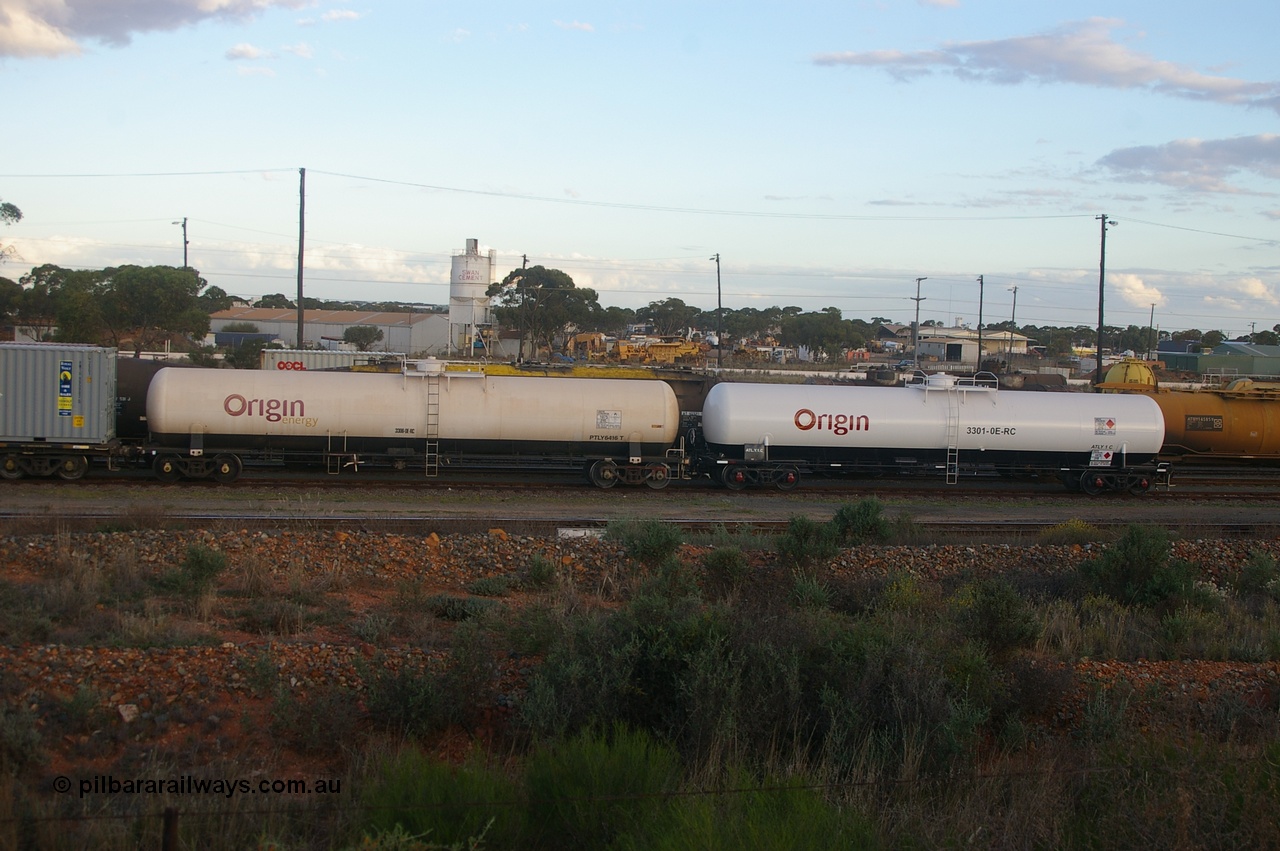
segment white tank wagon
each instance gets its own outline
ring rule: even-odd
[[[160,478],[203,477],[234,481],[246,459],[324,463],[332,473],[366,464],[419,469],[433,475],[442,464],[518,467],[585,467],[597,485],[608,487],[620,480],[663,487],[684,461],[675,446],[681,425],[676,393],[662,381],[501,376],[408,369],[400,374],[257,371],[253,370],[160,370],[151,383],[146,405],[151,441],[160,448],[154,466]]]
[[[802,472],[928,472],[945,474],[951,484],[962,475],[989,472],[1005,474],[1056,473],[1069,488],[1095,493],[1107,490],[1147,491],[1168,471],[1156,462],[1164,437],[1164,419],[1157,404],[1140,396],[1000,391],[994,381],[936,374],[918,379],[901,388],[745,384],[721,383],[710,390],[703,411],[704,467],[731,489],[757,483],[787,488],[797,485]]]

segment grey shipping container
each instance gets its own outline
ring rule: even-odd
[[[0,343],[0,443],[16,444],[37,443],[88,447],[108,443],[116,438],[115,423],[117,380],[117,349],[83,345]]]

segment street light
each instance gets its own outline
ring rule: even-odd
[[[187,237],[187,218],[185,217],[180,221],[173,221],[172,225],[181,225],[183,234],[183,268],[188,268],[188,249],[187,247],[189,243]]]
[[[920,302],[926,299],[920,296],[920,285],[922,281],[927,279],[927,277],[917,277],[915,280],[917,291],[917,295],[913,299],[916,303],[915,321],[913,325],[913,370],[918,370],[919,317]]]

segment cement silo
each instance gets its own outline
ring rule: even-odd
[[[470,354],[476,349],[487,349],[488,343],[487,335],[490,324],[490,299],[485,293],[494,280],[496,252],[491,249],[486,256],[479,253],[478,240],[467,238],[465,251],[452,257],[449,310],[450,338],[450,350]]]

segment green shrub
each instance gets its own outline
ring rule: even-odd
[[[1007,580],[1000,578],[986,578],[966,586],[957,597],[957,619],[963,633],[982,643],[992,655],[1000,659],[1015,650],[1034,646],[1041,632],[1041,627],[1034,610],[1016,591]]]
[[[828,524],[821,524],[805,516],[797,515],[790,518],[786,531],[778,538],[776,546],[779,554],[787,566],[801,568],[836,557],[839,551],[839,542],[833,527]]]
[[[704,554],[701,561],[706,585],[709,591],[718,594],[730,594],[738,590],[748,575],[749,563],[745,554],[740,548],[733,545],[713,548]]]
[[[377,766],[360,790],[365,819],[360,828],[366,835],[389,836],[399,830],[405,839],[415,837],[422,841],[417,845],[362,845],[358,847],[415,848],[483,847],[499,849],[520,847],[521,808],[511,805],[521,797],[517,784],[498,768],[485,765],[476,756],[456,768],[413,749],[405,749]],[[470,841],[483,836],[483,842],[474,846]]]
[[[1040,545],[1081,545],[1097,541],[1102,538],[1102,533],[1097,527],[1083,520],[1073,518],[1043,530],[1036,536]]]
[[[449,715],[437,674],[427,671],[420,671],[407,667],[392,671],[381,667],[363,676],[366,686],[365,703],[371,722],[378,726],[408,737],[423,737],[444,729],[449,722]]]
[[[25,708],[12,708],[0,703],[0,775],[17,775],[38,764],[43,761],[42,740],[34,713]]]
[[[738,851],[742,849],[788,849],[792,851],[828,851],[835,848],[874,848],[880,845],[873,823],[854,809],[829,803],[815,787],[819,781],[801,774],[784,779],[767,776],[761,779],[744,770],[732,771],[725,786],[744,791],[722,796],[689,795],[673,799],[662,818],[618,840],[618,851]]]
[[[1275,558],[1257,551],[1251,553],[1249,558],[1239,571],[1232,577],[1232,584],[1237,594],[1243,597],[1262,597],[1280,601],[1280,566]]]
[[[666,809],[666,794],[676,791],[680,770],[677,752],[653,740],[648,734],[616,725],[608,735],[590,731],[533,753],[526,768],[526,784],[529,801],[527,828],[534,842],[561,849],[604,849],[621,837],[640,832],[645,825],[653,823]]]
[[[530,558],[525,577],[524,584],[528,587],[535,589],[544,589],[550,586],[556,575],[556,569],[554,563],[543,554],[535,554]]]
[[[679,528],[672,524],[659,520],[612,522],[606,528],[606,538],[619,543],[630,557],[648,566],[655,566],[671,558],[684,542],[683,535]]]
[[[468,593],[483,597],[504,597],[509,594],[511,586],[510,578],[503,576],[487,576],[475,579],[466,586]]]
[[[297,692],[282,684],[278,690],[271,711],[271,730],[278,737],[286,740],[299,750],[316,753],[334,753],[350,748],[355,742],[359,728],[360,713],[353,692],[338,686],[325,684],[304,693]]]
[[[800,571],[796,571],[790,595],[790,602],[799,609],[826,609],[830,607],[831,593],[827,586],[811,573]]]
[[[1080,574],[1091,590],[1110,596],[1122,603],[1132,605],[1156,605],[1177,600],[1191,591],[1195,574],[1188,563],[1170,558],[1171,548],[1167,533],[1160,528],[1130,525],[1124,535],[1097,558],[1084,562],[1080,567]]]
[[[500,605],[497,601],[482,598],[464,597],[448,594],[437,594],[426,598],[423,603],[424,609],[439,618],[450,621],[463,621],[476,618]]]
[[[161,580],[162,585],[188,598],[195,598],[213,588],[219,575],[227,568],[227,557],[222,553],[201,545],[191,545],[188,549],[184,562],[178,569]]]
[[[866,543],[879,544],[888,541],[891,535],[891,525],[883,515],[883,505],[877,498],[867,498],[855,504],[847,504],[840,507],[833,516],[831,523],[836,540],[842,545],[847,546]]]

